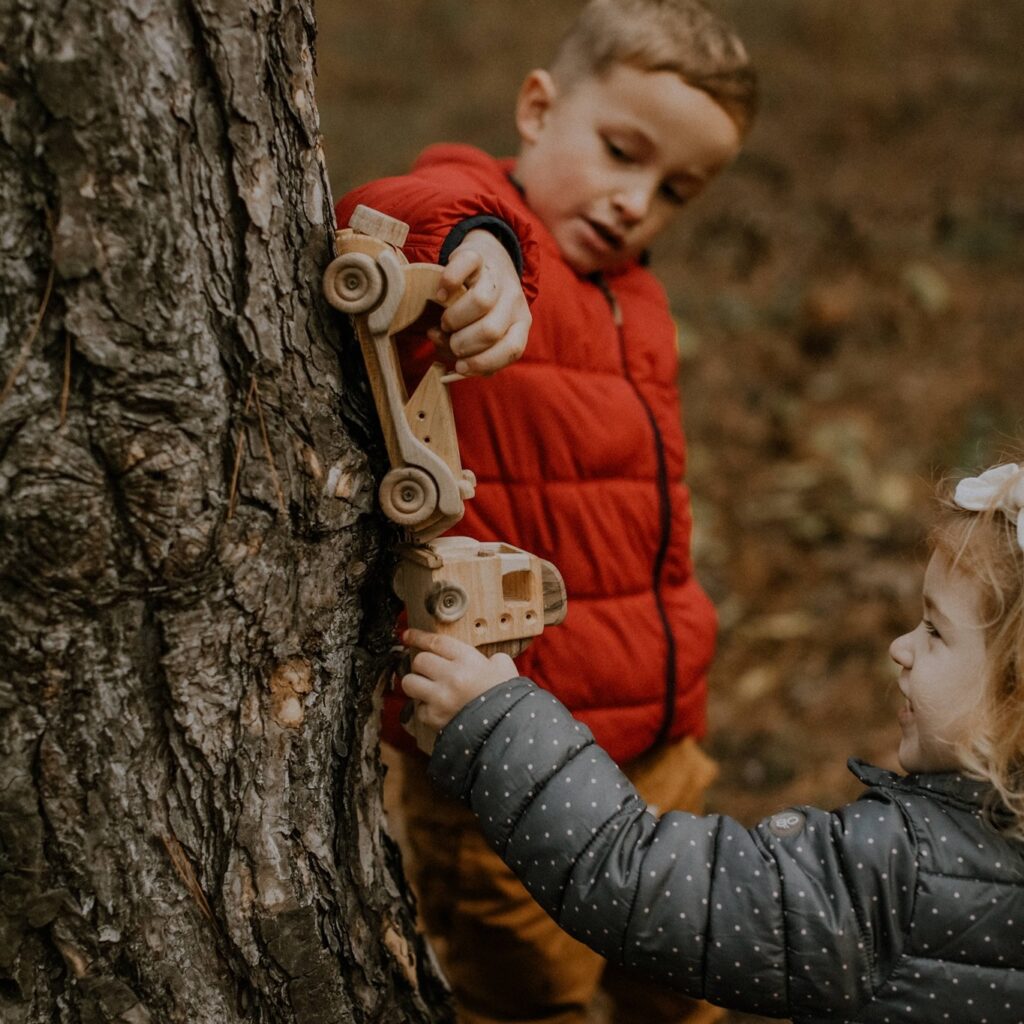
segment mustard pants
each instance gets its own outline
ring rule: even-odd
[[[605,1020],[620,1024],[711,1024],[725,1016],[724,1011],[664,988],[642,976],[615,967],[561,930],[487,845],[470,811],[462,805],[443,796],[427,781],[423,756],[386,749],[385,760],[390,769],[384,795],[393,831],[403,849],[407,873],[417,896],[422,923],[452,988],[460,1024],[592,1024]],[[706,791],[718,770],[692,739],[687,739],[622,766],[647,803],[661,812],[672,810],[702,812]]]

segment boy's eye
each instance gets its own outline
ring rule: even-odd
[[[928,635],[938,638],[940,637],[939,631],[936,628],[933,623],[926,619],[922,619],[922,623]]]
[[[609,154],[616,160],[627,163],[632,162],[632,158],[629,153],[611,139],[604,137],[604,143]]]

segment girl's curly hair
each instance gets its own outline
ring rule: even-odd
[[[1015,476],[1010,476],[987,509],[970,511],[954,502],[950,485],[942,487],[940,506],[929,536],[932,548],[948,560],[951,565],[975,579],[980,587],[986,644],[987,670],[983,692],[959,749],[960,761],[969,774],[987,782],[994,788],[988,811],[990,820],[1001,831],[1024,840],[1024,557],[1015,520],[999,507],[999,499],[1019,487],[1024,476],[1024,462]]]

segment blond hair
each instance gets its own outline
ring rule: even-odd
[[[1016,475],[1009,478],[988,508],[977,512],[964,509],[953,501],[948,484],[940,498],[940,508],[930,534],[931,546],[957,569],[973,578],[980,588],[987,667],[982,695],[958,751],[960,762],[968,773],[989,783],[994,789],[987,808],[989,820],[1001,831],[1024,840],[1024,555],[1014,520],[999,508],[998,502],[1024,479],[1024,463]]]
[[[697,0],[589,0],[562,40],[549,70],[557,82],[568,89],[587,76],[599,77],[619,63],[647,71],[670,71],[679,75],[687,84],[706,93],[732,118],[742,137],[748,132],[757,109],[757,80],[743,44],[732,28]]]

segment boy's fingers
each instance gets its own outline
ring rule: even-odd
[[[446,334],[438,328],[432,328],[427,331],[427,335],[429,339],[433,344],[439,356],[445,360],[454,359],[454,353],[452,353],[450,345],[450,336]]]
[[[490,314],[499,306],[499,294],[496,283],[482,281],[473,285],[467,292],[446,308],[441,318],[441,326],[443,330],[452,333],[477,323]]]
[[[512,326],[501,340],[481,351],[467,356],[460,356],[455,363],[455,371],[466,375],[488,376],[519,360],[525,351],[529,330],[529,324],[517,323]]]
[[[459,249],[454,252],[448,264],[444,267],[439,281],[438,292],[438,301],[445,301],[459,286],[466,285],[478,274],[483,264],[483,259],[480,254],[469,249]]]
[[[494,354],[476,366],[475,372],[492,372],[517,360],[524,352],[533,318],[524,302],[521,308],[514,305],[511,309],[502,302],[484,316],[463,329],[451,335],[449,339],[450,350],[457,359],[469,359],[494,348]]]
[[[491,348],[506,336],[511,326],[506,319],[497,309],[463,329],[449,336],[449,347],[456,358],[472,356]]]

